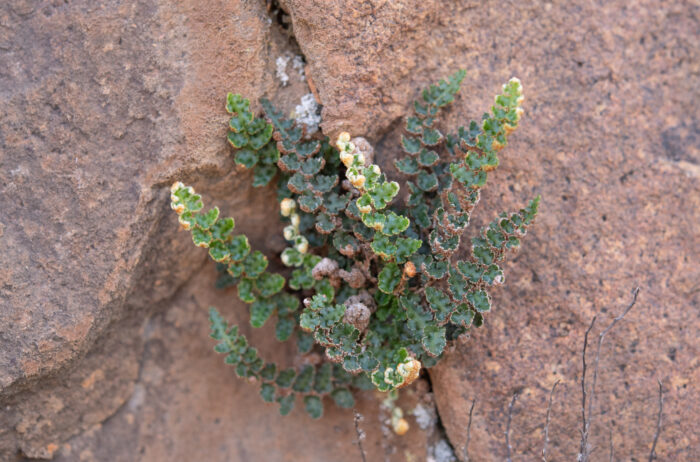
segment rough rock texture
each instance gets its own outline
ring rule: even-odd
[[[567,2],[565,6],[491,3],[481,10],[444,12],[449,30],[462,26],[464,44],[490,44],[462,54],[469,71],[461,105],[471,115],[487,104],[495,82],[515,74],[525,83],[526,117],[485,194],[479,218],[483,222],[492,217],[494,211],[514,208],[536,193],[544,196],[540,216],[520,255],[506,267],[506,286],[494,294],[495,311],[487,317],[486,326],[430,373],[442,420],[455,447],[463,445],[469,404],[477,398],[471,450],[476,460],[504,460],[505,410],[511,394],[519,387],[525,388],[513,415],[513,448],[519,460],[536,460],[541,452],[547,395],[556,378],[562,380],[554,405],[550,449],[550,460],[575,460],[579,441],[581,349],[585,329],[595,313],[603,311],[599,326],[605,326],[628,304],[632,287],[642,287],[637,307],[609,335],[604,345],[592,445],[597,448],[592,460],[606,460],[611,431],[617,460],[646,460],[653,437],[657,407],[657,377],[663,381],[665,393],[664,425],[657,451],[660,460],[697,460],[700,456],[699,388],[700,270],[700,158],[697,111],[688,96],[698,96],[698,8],[683,3],[637,2],[631,7],[627,2]]]
[[[2,3],[0,18],[0,248],[0,455],[19,450],[32,457],[49,457],[63,439],[108,417],[128,398],[137,373],[135,365],[141,344],[134,328],[159,302],[170,297],[206,256],[177,236],[169,218],[167,186],[175,176],[194,181],[202,177],[221,178],[233,168],[225,138],[227,118],[221,108],[227,91],[236,90],[255,97],[277,88],[270,66],[277,50],[263,5],[228,1],[182,2],[176,7],[168,2],[52,2],[22,1]],[[245,176],[233,176],[228,188],[219,189],[217,198],[234,193],[240,207],[254,195]],[[259,225],[269,217],[249,207],[248,227]]]
[[[310,89],[289,63],[289,86],[275,81],[276,59],[297,52],[262,1],[45,2],[25,0],[0,5],[0,428],[0,458],[58,456],[62,460],[267,460],[265,450],[276,451],[279,460],[358,460],[350,415],[330,407],[324,420],[312,423],[301,411],[283,420],[254,396],[255,388],[239,381],[210,350],[203,309],[210,303],[244,320],[230,293],[209,291],[215,277],[210,265],[199,271],[206,255],[177,230],[169,209],[167,188],[175,177],[191,183],[230,214],[258,248],[280,250],[273,190],[251,190],[248,174],[235,171],[224,139],[227,119],[221,104],[226,91],[276,98],[288,113]],[[652,438],[657,376],[666,390],[664,427],[657,450],[660,460],[698,460],[699,298],[700,150],[698,146],[698,7],[688,2],[526,2],[347,1],[317,2],[286,0],[294,34],[307,59],[306,77],[323,105],[324,132],[364,135],[375,145],[377,162],[390,173],[402,117],[420,87],[463,66],[469,71],[446,127],[480,115],[502,83],[515,74],[524,82],[526,115],[482,199],[475,227],[503,209],[514,209],[539,192],[543,197],[541,215],[521,254],[506,266],[506,287],[495,292],[494,311],[468,344],[457,348],[430,374],[442,421],[455,448],[463,445],[470,400],[477,398],[470,451],[473,460],[504,460],[505,407],[513,390],[525,387],[513,416],[514,460],[532,460],[540,452],[547,395],[554,380],[562,378],[554,406],[549,459],[573,459],[578,447],[580,348],[590,317],[605,308],[601,326],[628,301],[630,288],[641,285],[639,304],[609,336],[604,347],[593,442],[601,455],[611,428],[617,460],[645,459]],[[366,418],[370,459],[425,460],[429,438],[421,432],[382,441],[375,396],[364,394],[359,405]],[[269,334],[253,333],[263,351],[285,355]],[[420,398],[407,392],[407,409]],[[303,451],[307,441],[316,445],[313,455]]]
[[[409,96],[415,93],[416,75],[423,77],[424,82],[434,80],[436,73],[434,52],[441,40],[439,34],[431,37],[431,30],[439,27],[437,20],[441,15],[441,2],[433,0],[368,1],[363,2],[308,0],[285,0],[282,4],[291,14],[295,36],[308,61],[308,69],[316,85],[323,109],[323,131],[333,138],[342,130],[372,138],[385,131],[391,123],[404,116]]]

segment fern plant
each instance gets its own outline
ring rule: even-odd
[[[373,150],[367,141],[342,132],[334,146],[326,136],[307,137],[304,129],[275,109],[267,99],[261,99],[265,119],[251,113],[249,100],[229,93],[225,109],[231,114],[229,138],[237,164],[254,172],[253,186],[266,186],[276,176],[281,219],[285,222],[284,236],[290,245],[280,255],[281,262],[290,268],[284,275],[268,271],[268,257],[251,247],[245,235],[233,235],[234,219],[220,217],[216,207],[204,212],[201,197],[190,187],[178,182],[172,188],[172,205],[183,228],[190,231],[195,245],[206,248],[222,272],[219,286],[236,285],[239,298],[250,305],[250,324],[259,328],[274,317],[276,337],[280,342],[295,338],[298,353],[323,352],[323,360],[317,364],[285,369],[264,360],[235,326],[229,326],[214,308],[210,308],[211,336],[218,342],[215,348],[240,376],[257,379],[263,400],[279,404],[282,415],[293,409],[296,396],[301,396],[306,410],[314,419],[323,415],[322,396],[329,395],[342,407],[354,406],[351,387],[393,391],[416,380],[422,367],[430,368],[440,360],[447,343],[483,324],[485,313],[491,310],[490,288],[505,282],[501,263],[509,250],[516,250],[537,212],[539,196],[515,213],[503,213],[471,239],[470,250],[459,246],[489,172],[499,165],[498,155],[522,115],[522,89],[518,79],[511,79],[496,98],[490,112],[449,134],[443,134],[437,120],[441,110],[453,101],[466,72],[461,71],[424,90],[414,105],[414,114],[406,119],[406,133],[400,141],[405,155],[394,163],[398,171],[407,176],[405,202],[395,201],[401,187],[372,163]]]

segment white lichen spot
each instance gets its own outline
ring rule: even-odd
[[[314,97],[310,92],[301,98],[301,103],[295,107],[295,117],[298,122],[306,126],[307,130],[307,135],[311,135],[318,131],[318,126],[322,120],[318,110],[319,108]]]
[[[283,56],[279,56],[276,60],[276,74],[278,78],[281,82],[283,86],[287,86],[289,82],[289,77],[286,72],[286,68],[290,58],[289,56]]]
[[[429,462],[456,462],[457,460],[453,450],[449,444],[445,439],[440,439],[433,447],[429,448],[429,452],[433,454],[428,456],[426,460]]]
[[[304,81],[305,79],[305,63],[302,56],[300,55],[295,55],[292,61],[292,65],[299,75],[300,81]]]
[[[426,407],[419,403],[412,412],[419,427],[423,430],[433,429],[437,422],[437,416],[434,409]]]

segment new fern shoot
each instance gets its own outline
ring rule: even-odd
[[[406,202],[394,201],[401,186],[373,163],[373,149],[366,140],[342,133],[334,143],[320,134],[308,137],[304,129],[278,112],[266,98],[261,100],[265,118],[256,117],[250,109],[249,100],[229,93],[225,109],[231,114],[228,139],[234,149],[235,163],[253,171],[253,186],[267,186],[276,176],[281,219],[285,222],[284,237],[290,244],[279,257],[290,270],[284,275],[268,271],[268,257],[252,249],[246,236],[234,234],[234,219],[220,217],[218,207],[204,212],[201,197],[190,187],[178,182],[172,186],[172,207],[197,246],[204,247],[223,273],[221,285],[236,285],[239,298],[250,306],[250,325],[260,327],[273,318],[278,341],[295,340],[299,353],[324,352],[321,364],[285,369],[264,360],[235,326],[230,326],[215,309],[210,308],[211,337],[218,342],[215,348],[240,376],[257,379],[263,401],[278,402],[281,414],[288,414],[299,396],[311,417],[318,418],[323,413],[322,397],[329,394],[340,407],[353,407],[351,388],[374,388],[386,392],[408,385],[418,377],[421,369],[436,365],[449,342],[484,324],[484,314],[491,310],[490,288],[505,282],[500,264],[509,250],[516,250],[537,212],[539,196],[515,213],[503,213],[471,239],[470,249],[461,249],[460,244],[489,172],[499,166],[498,152],[506,146],[509,134],[517,128],[522,112],[522,88],[518,79],[511,79],[496,98],[490,112],[449,134],[443,134],[438,122],[440,110],[452,102],[466,73],[461,71],[424,90],[414,105],[414,114],[408,118],[401,144],[405,155],[395,162],[396,169],[408,177]]]

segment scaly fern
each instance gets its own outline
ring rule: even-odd
[[[442,134],[438,118],[441,110],[452,102],[466,73],[462,71],[424,90],[406,124],[401,143],[405,155],[394,164],[407,178],[408,195],[404,204],[394,203],[401,186],[372,163],[373,152],[367,141],[342,133],[334,144],[320,134],[310,139],[294,120],[287,119],[266,100],[261,100],[266,119],[254,117],[247,99],[229,93],[226,108],[232,115],[228,140],[234,148],[235,163],[254,172],[253,186],[265,186],[277,175],[281,219],[287,223],[283,235],[290,244],[279,257],[290,270],[287,277],[267,271],[268,259],[259,251],[252,251],[246,236],[233,234],[234,219],[219,217],[218,207],[204,213],[201,197],[190,187],[177,182],[172,189],[172,207],[197,246],[206,247],[223,274],[219,286],[236,285],[239,298],[250,305],[250,325],[260,327],[274,317],[277,340],[286,341],[294,336],[300,354],[316,349],[325,357],[321,364],[285,369],[264,361],[237,328],[228,326],[215,309],[210,310],[212,337],[219,342],[214,350],[223,354],[239,376],[258,379],[264,401],[279,403],[282,415],[291,411],[297,395],[303,397],[305,409],[314,419],[323,415],[322,396],[329,395],[342,407],[353,407],[354,401],[349,387],[395,390],[416,380],[422,367],[431,367],[439,361],[448,342],[484,323],[484,314],[491,309],[490,289],[505,282],[501,263],[509,251],[517,249],[537,213],[539,196],[515,213],[502,213],[471,240],[471,254],[461,258],[461,240],[489,173],[499,165],[498,152],[506,146],[509,134],[517,128],[522,112],[522,89],[519,81],[511,78],[479,124],[476,120],[448,135]]]

